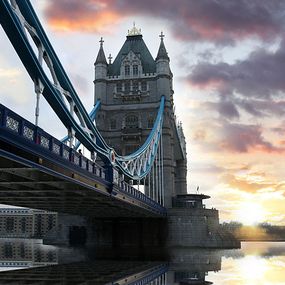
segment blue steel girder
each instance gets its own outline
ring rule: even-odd
[[[98,100],[89,114],[90,119],[95,123],[93,124],[97,123],[95,121],[96,115],[101,106],[101,102],[102,101]],[[61,142],[65,143],[70,140],[70,138],[68,135],[66,136],[62,139],[61,138]],[[75,146],[75,147],[73,148],[77,150],[81,144],[79,141],[78,141]]]
[[[144,144],[136,151],[132,154],[125,156],[118,155],[105,141],[88,114],[62,66],[29,0],[0,0],[0,21],[3,28],[26,69],[36,86],[42,86],[41,90],[44,97],[65,126],[86,148],[92,152],[97,152],[104,161],[109,160],[112,166],[120,170],[126,175],[136,180],[144,178],[150,171],[156,155],[162,130],[164,103],[164,96],[162,96],[158,113],[153,129]],[[29,33],[39,52],[38,57],[34,52],[27,35]],[[44,60],[47,65],[53,79],[52,83],[42,66]]]

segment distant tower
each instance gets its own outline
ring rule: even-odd
[[[164,36],[161,32],[160,39],[160,44],[157,56],[155,61],[144,42],[140,29],[135,26],[129,31],[126,40],[113,62],[109,59],[109,63],[107,63],[103,48],[103,40],[100,41],[100,47],[97,58],[95,62],[95,81],[94,79],[95,98],[94,105],[99,98],[101,101],[101,108],[97,115],[96,120],[97,126],[108,144],[112,146],[120,154],[125,155],[134,152],[139,146],[143,144],[152,129],[162,94],[166,98],[163,129],[164,169],[164,177],[165,203],[167,207],[172,207],[172,198],[179,194],[186,194],[186,154],[185,141],[182,128],[179,130],[176,124],[173,106],[173,97],[172,74],[169,65],[170,60],[164,44]],[[184,138],[184,142],[180,141]]]

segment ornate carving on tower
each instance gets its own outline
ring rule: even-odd
[[[135,25],[135,21],[133,24],[133,26],[131,30],[128,30],[128,36],[133,36],[142,35],[141,33],[141,29],[137,29]]]

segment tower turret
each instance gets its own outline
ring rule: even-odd
[[[99,42],[100,42],[100,46],[98,54],[96,60],[94,64],[95,68],[94,92],[94,106],[99,98],[102,102],[106,102],[106,90],[107,70],[107,62],[104,51],[103,46],[103,40],[102,36]]]
[[[170,75],[170,71],[169,64],[170,60],[164,44],[164,35],[162,31],[160,35],[161,40],[158,52],[156,59],[157,73],[160,74],[165,74]]]
[[[156,61],[157,84],[157,88],[159,95],[158,93],[159,96],[164,95],[166,96],[166,99],[172,101],[172,75],[169,64],[170,60],[165,47],[164,42],[164,35],[162,31],[159,37],[160,37],[161,40],[157,56],[155,61]]]

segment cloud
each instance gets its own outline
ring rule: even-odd
[[[97,32],[104,29],[104,25],[112,24],[120,19],[124,17],[138,15],[156,17],[167,20],[172,29],[173,35],[182,40],[191,41],[209,41],[222,44],[233,44],[236,40],[256,36],[264,40],[267,40],[278,35],[282,31],[284,22],[282,15],[285,5],[282,1],[274,1],[258,0],[252,1],[218,0],[214,1],[210,0],[189,0],[169,1],[161,0],[153,1],[147,0],[143,1],[137,0],[130,1],[124,0],[88,0],[84,1],[70,0],[50,0],[45,13],[49,22],[53,27],[66,30],[71,30],[90,31]]]
[[[276,147],[264,138],[262,134],[262,128],[257,125],[250,125],[231,123],[227,123],[225,122],[222,127],[220,137],[219,145],[221,149],[226,150],[232,152],[238,152],[242,153],[252,151],[250,152],[259,151],[268,153],[275,152],[279,153],[284,152],[284,149]]]
[[[229,187],[233,189],[237,189],[240,191],[251,193],[255,193],[261,191],[259,190],[271,188],[276,186],[276,185],[272,183],[256,182],[250,181],[242,178],[238,178],[234,175],[231,174],[227,174],[223,176],[222,179]]]
[[[284,120],[281,124],[275,127],[272,127],[271,130],[272,131],[276,133],[281,136],[284,136],[285,134],[285,122]]]
[[[218,102],[207,102],[203,104],[206,109],[211,110],[215,110],[221,115],[226,118],[231,119],[237,118],[237,120],[240,116],[239,112],[237,108],[234,103],[228,100],[225,100],[223,99]]]
[[[229,119],[240,118],[240,109],[255,117],[276,116],[285,116],[285,102],[284,98],[285,86],[285,82],[283,76],[285,72],[285,40],[275,52],[259,49],[249,54],[247,59],[230,64],[223,62],[216,63],[200,62],[196,64],[189,75],[184,79],[191,85],[200,89],[214,91],[214,94],[217,94],[216,101],[208,102],[205,104],[215,110],[222,116]]]
[[[252,52],[246,60],[238,61],[234,64],[230,64],[222,62],[215,64],[205,62],[199,63],[194,67],[192,72],[188,78],[189,83],[195,86],[201,86],[204,88],[212,88],[214,82],[216,85],[216,90],[222,95],[227,95],[237,93],[247,97],[260,98],[271,98],[272,95],[280,91],[285,91],[285,82],[283,76],[285,69],[285,54],[284,45],[283,43],[276,52],[271,52],[264,49],[260,49]]]
[[[45,15],[47,18],[49,23],[54,29],[62,31],[77,31],[96,32],[107,31],[108,27],[119,21],[122,17],[119,12],[112,9],[112,1],[105,0],[101,1],[96,1],[88,0],[84,1],[68,0],[53,0],[49,1],[48,5],[45,11]]]

